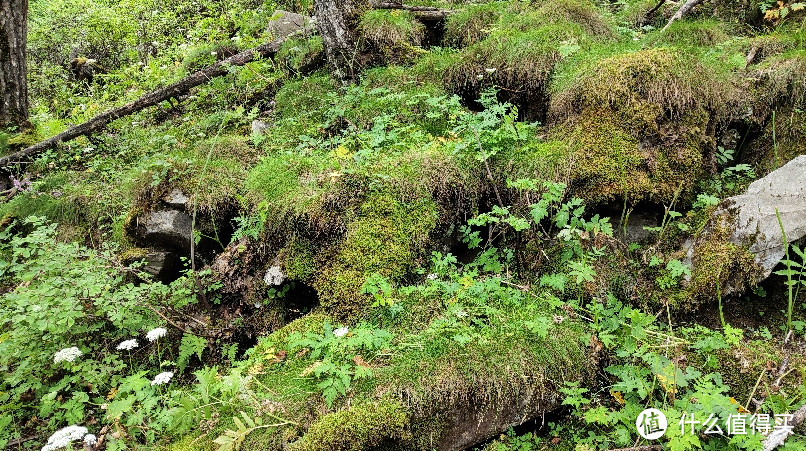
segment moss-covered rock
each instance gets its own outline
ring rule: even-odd
[[[448,69],[445,75],[445,81],[449,89],[469,101],[475,101],[483,90],[495,87],[500,88],[504,99],[518,106],[521,114],[531,120],[542,120],[545,116],[546,107],[548,103],[547,88],[556,64],[563,56],[563,52],[579,48],[588,38],[581,26],[571,23],[546,25],[521,31],[515,28],[502,28],[495,31],[487,38],[463,50],[460,59]]]
[[[450,47],[460,48],[472,45],[484,39],[493,29],[504,11],[506,11],[508,5],[503,2],[491,2],[469,5],[460,11],[448,17],[445,24],[444,43]]]
[[[631,203],[647,200],[665,204],[678,196],[691,194],[696,182],[712,170],[711,159],[716,148],[713,129],[735,108],[737,94],[729,74],[720,71],[694,57],[686,56],[667,48],[622,52],[604,57],[591,66],[581,65],[555,78],[549,116],[561,131],[557,135],[569,143],[574,152],[576,164],[570,171],[570,181],[587,200],[595,202],[624,199]]]
[[[354,221],[347,225],[347,232],[343,240],[335,249],[333,257],[326,262],[313,284],[319,294],[322,305],[333,309],[342,315],[358,313],[370,297],[361,294],[361,289],[367,278],[376,273],[397,282],[401,281],[429,247],[429,237],[437,224],[438,218],[435,204],[428,199],[405,204],[389,196],[375,194],[367,198]]]
[[[401,63],[410,62],[422,49],[417,48],[422,44],[425,34],[425,28],[423,24],[415,19],[411,12],[400,10],[370,10],[361,15],[359,26],[362,37],[373,47],[373,51],[381,55],[385,63]]]
[[[374,449],[383,449],[382,445],[397,442],[405,441],[410,438],[409,427],[409,416],[406,410],[400,403],[392,401],[381,401],[376,403],[365,403],[354,405],[347,409],[332,413],[324,416],[315,421],[301,439],[293,443],[289,449],[296,451],[362,451]]]

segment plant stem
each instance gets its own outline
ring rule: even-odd
[[[792,318],[794,299],[793,294],[792,267],[792,262],[790,259],[789,248],[789,244],[778,208],[776,208],[776,215],[782,236],[782,243],[785,248],[785,264],[787,268],[786,275],[787,275],[788,295],[787,318],[787,332],[792,330]]]

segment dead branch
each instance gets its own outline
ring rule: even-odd
[[[158,104],[171,98],[177,98],[191,89],[207,82],[214,78],[227,74],[231,66],[242,66],[259,58],[273,57],[283,43],[292,35],[284,38],[279,38],[254,48],[239,53],[205,68],[185,78],[170,85],[145,94],[135,101],[114,109],[105,112],[85,122],[52,137],[27,148],[4,157],[0,158],[0,167],[5,167],[18,161],[38,154],[61,143],[71,140],[80,136],[89,135],[102,129],[113,121]]]
[[[787,438],[794,433],[794,428],[800,426],[806,419],[806,405],[803,405],[794,413],[787,423],[792,428],[778,428],[773,430],[770,434],[763,442],[763,451],[771,451],[784,444]]]
[[[664,27],[662,31],[664,31],[675,21],[680,19],[687,14],[696,6],[703,2],[703,0],[687,0],[670,19],[668,23]]]
[[[643,23],[645,25],[649,23],[653,17],[656,12],[665,4],[666,0],[659,0],[659,2],[652,8],[645,13],[642,24]]]

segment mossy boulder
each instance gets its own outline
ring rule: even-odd
[[[362,38],[366,39],[373,51],[381,56],[382,62],[388,63],[404,63],[409,62],[423,50],[418,48],[422,45],[425,35],[425,26],[414,17],[410,12],[401,10],[371,10],[362,14],[358,25]]]
[[[799,241],[806,233],[806,195],[806,156],[800,156],[767,176],[752,183],[745,193],[724,200],[712,215],[708,223],[689,249],[689,255],[693,268],[689,291],[693,299],[713,299],[720,295],[733,295],[742,293],[770,275],[775,267],[786,254],[789,243]]]
[[[720,70],[693,56],[687,56],[668,48],[658,48],[617,53],[587,60],[585,64],[569,65],[553,80],[549,119],[555,126],[556,136],[569,144],[577,163],[571,169],[569,178],[579,195],[594,203],[623,200],[633,203],[644,201],[667,203],[678,196],[684,198],[692,192],[697,182],[713,170],[712,160],[715,149],[714,129],[726,120],[738,103],[738,95],[730,74]]]
[[[399,402],[382,401],[374,403],[364,403],[352,406],[344,410],[325,415],[314,422],[300,440],[293,443],[289,448],[293,451],[361,451],[375,449],[388,449],[389,444],[403,442],[410,440],[409,423],[409,414]]]

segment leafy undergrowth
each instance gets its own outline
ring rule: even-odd
[[[80,424],[97,439],[96,449],[244,450],[249,449],[336,450],[398,449],[599,450],[654,444],[638,437],[635,421],[648,406],[663,410],[669,422],[663,449],[759,449],[762,434],[681,433],[678,420],[714,421],[724,432],[736,414],[782,415],[806,403],[804,253],[795,244],[772,279],[741,298],[720,299],[728,276],[753,273],[752,255],[720,234],[696,252],[697,270],[688,266],[681,244],[699,235],[718,202],[803,153],[806,68],[802,9],[792,4],[710,2],[661,32],[668,9],[646,19],[643,14],[656,3],[639,0],[607,4],[578,0],[544,2],[418,3],[455,9],[440,32],[427,28],[412,11],[367,10],[355,26],[375,57],[357,85],[342,87],[323,65],[321,37],[301,35],[285,43],[277,56],[238,67],[173,101],[113,122],[105,132],[71,141],[12,171],[18,194],[0,205],[0,444],[40,450],[57,429]],[[0,150],[19,149],[271,37],[265,27],[277,8],[310,14],[311,4],[246,0],[211,6],[188,0],[103,2],[60,0],[31,3],[30,57],[33,131],[0,131]],[[131,234],[144,212],[166,208],[165,196],[177,189],[190,198],[185,212],[200,218],[195,239],[212,241],[235,271],[223,275],[199,266],[170,283],[158,282],[126,263],[150,254]],[[72,56],[98,60],[93,79],[79,81],[66,69]],[[641,238],[627,230],[631,213],[659,212]],[[546,414],[550,421],[540,427],[517,426]],[[803,448],[802,435],[789,438],[786,449]]]

